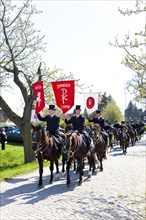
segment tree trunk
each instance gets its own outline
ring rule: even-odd
[[[31,125],[30,123],[28,124],[23,125],[23,127],[21,127],[21,130],[23,137],[24,144],[23,142],[24,148],[24,163],[28,163],[34,161],[35,157],[34,156],[34,152],[32,148],[32,144],[31,133]]]
[[[27,101],[27,103],[24,109],[23,116],[23,117],[18,116],[15,112],[13,112],[2,97],[0,95],[0,107],[6,112],[8,117],[17,125],[21,132],[23,137],[24,144],[24,163],[28,163],[33,161],[35,159],[33,149],[32,151],[32,146],[31,129],[31,124],[30,120],[31,116],[31,112],[33,100],[33,97]]]

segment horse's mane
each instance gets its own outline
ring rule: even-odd
[[[74,142],[77,146],[77,144],[81,145],[82,144],[82,140],[81,136],[80,136],[75,132],[73,132],[71,136],[70,142],[70,144],[73,139],[74,141]]]
[[[49,143],[49,141],[53,138],[50,139],[48,136],[47,132],[41,127],[42,131],[42,137],[45,141],[48,147]]]

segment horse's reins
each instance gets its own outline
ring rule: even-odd
[[[44,141],[40,142],[38,149],[36,150],[36,154],[39,153],[41,154],[42,160],[45,160],[43,158],[43,154],[47,149],[49,145],[48,146],[45,139]],[[45,146],[46,143],[46,146],[44,150],[42,152],[41,150],[43,146]],[[34,143],[38,144],[38,143],[36,140],[31,143]],[[35,139],[36,139],[36,138],[35,137]]]

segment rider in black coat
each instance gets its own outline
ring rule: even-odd
[[[37,116],[40,121],[46,121],[47,123],[47,132],[52,135],[56,137],[58,139],[54,139],[57,141],[57,145],[59,153],[61,152],[62,144],[61,145],[63,134],[59,129],[60,119],[60,117],[55,115],[56,110],[55,105],[49,105],[49,114],[44,117],[42,117],[39,113]]]
[[[81,107],[80,105],[76,105],[76,107],[74,111],[75,114],[68,120],[67,120],[64,115],[64,118],[65,122],[68,126],[68,124],[72,124],[72,126],[73,130],[78,132],[82,134],[84,134],[85,138],[86,136],[87,144],[87,149],[88,151],[87,153],[89,156],[90,152],[90,148],[94,147],[93,146],[93,142],[89,135],[85,130],[85,121],[84,117],[80,114],[81,110],[80,107]]]
[[[99,124],[101,128],[101,135],[102,133],[104,140],[105,138],[105,140],[108,145],[108,136],[106,132],[104,130],[105,122],[104,118],[101,117],[101,111],[100,110],[96,110],[96,116],[91,119],[89,117],[88,120],[89,122],[93,122],[95,124]]]

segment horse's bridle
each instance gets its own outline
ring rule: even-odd
[[[37,147],[36,154],[40,153],[42,157],[43,160],[43,153],[47,150],[48,146],[46,142],[46,140],[44,140],[39,143],[39,141],[37,141],[37,137],[36,132],[37,134],[36,128],[34,133],[36,134],[34,134],[35,138],[35,140],[31,142],[34,144],[37,144]],[[40,128],[38,132],[42,132],[42,128]],[[42,149],[46,144],[46,146],[42,151]]]
[[[72,132],[71,135],[68,137],[68,141],[69,141],[69,149],[65,151],[64,151],[64,153],[67,153],[67,157],[68,159],[74,157],[74,154],[76,153],[79,147],[78,143],[76,146],[74,146],[74,148],[72,148],[72,143],[71,143],[71,139],[70,139],[73,135],[77,135],[77,133],[76,132]],[[77,148],[75,148],[77,146]],[[71,148],[72,148],[72,149]]]

